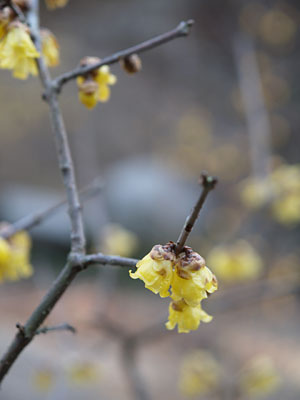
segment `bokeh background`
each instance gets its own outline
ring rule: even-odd
[[[173,28],[181,21],[192,18],[195,24],[189,37],[176,40],[142,55],[143,70],[130,76],[117,64],[110,69],[118,78],[109,102],[88,111],[78,100],[76,82],[70,82],[64,87],[60,100],[74,157],[80,189],[96,181],[103,187],[98,195],[84,200],[84,215],[90,250],[140,258],[155,244],[176,240],[184,221],[199,193],[198,177],[203,169],[219,177],[219,184],[206,203],[188,243],[203,256],[219,280],[219,291],[204,302],[204,308],[215,317],[210,324],[201,324],[198,331],[187,334],[166,331],[164,327],[168,312],[168,301],[146,291],[141,283],[128,279],[128,271],[120,268],[92,268],[81,275],[62,299],[49,319],[48,324],[67,322],[79,329],[77,335],[61,332],[38,337],[21,356],[4,382],[0,395],[4,400],[47,399],[183,399],[247,399],[258,398],[296,400],[300,395],[299,296],[300,169],[299,158],[299,43],[300,6],[298,0],[226,0],[151,0],[70,0],[65,8],[50,13],[41,0],[41,23],[55,33],[61,48],[61,65],[53,70],[53,77],[74,67],[86,55],[103,57]],[[7,71],[1,71],[0,214],[2,220],[13,222],[26,215],[51,206],[64,197],[46,105],[41,99],[41,89],[38,79],[17,82]],[[69,222],[64,209],[32,230],[32,262],[35,272],[32,278],[17,282],[3,282],[0,289],[1,304],[0,349],[4,352],[15,330],[15,322],[24,322],[63,265],[69,246]]]

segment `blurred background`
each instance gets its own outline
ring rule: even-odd
[[[176,240],[186,217],[199,195],[198,177],[203,169],[219,177],[219,184],[210,196],[187,243],[202,255],[219,280],[219,290],[203,303],[204,309],[214,316],[213,321],[188,334],[165,331],[169,302],[144,289],[142,283],[128,279],[128,269],[93,267],[79,277],[54,310],[47,323],[51,325],[67,322],[79,329],[77,336],[65,331],[37,337],[13,367],[1,389],[3,400],[45,399],[49,400],[80,399],[247,399],[258,398],[296,400],[300,396],[299,295],[300,180],[299,146],[300,102],[299,82],[300,6],[298,0],[213,0],[151,0],[70,0],[66,7],[49,13],[41,0],[41,24],[55,33],[61,49],[61,64],[52,71],[53,76],[74,68],[85,55],[103,57],[174,28],[180,21],[192,18],[195,24],[189,37],[178,39],[142,54],[143,70],[130,76],[117,64],[110,68],[119,80],[111,89],[111,100],[89,111],[78,100],[78,90],[74,81],[65,85],[60,99],[75,163],[79,186],[83,188],[96,181],[101,185],[100,193],[83,201],[89,250],[141,258],[156,244]],[[1,132],[0,141],[0,216],[3,221],[14,222],[25,215],[46,209],[64,198],[64,194],[46,104],[41,101],[41,89],[38,79],[15,81],[9,71],[0,71]],[[69,249],[69,222],[65,208],[31,230],[33,277],[16,282],[2,282],[0,290],[1,305],[0,350],[5,350],[15,331],[15,323],[25,321],[64,263]]]

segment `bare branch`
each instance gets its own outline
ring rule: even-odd
[[[60,209],[67,204],[67,200],[65,199],[43,211],[39,212],[26,216],[22,218],[18,221],[10,225],[4,227],[0,231],[0,236],[6,239],[10,237],[16,233],[22,230],[29,230],[41,223],[49,217],[54,214]],[[102,189],[102,185],[96,183],[88,186],[79,191],[81,202],[85,201],[91,197],[96,196]]]
[[[93,264],[108,265],[124,267],[135,267],[137,263],[140,260],[130,258],[126,258],[118,256],[109,255],[105,255],[101,253],[96,254],[88,255],[81,257],[80,262],[80,264],[84,267],[86,267]]]
[[[41,328],[40,328],[36,331],[35,335],[43,334],[47,334],[48,332],[57,331],[68,331],[74,334],[77,332],[75,328],[69,324],[67,323],[63,323],[65,324],[62,324],[54,326],[45,326]]]
[[[172,40],[189,35],[191,27],[194,23],[194,20],[182,21],[175,29],[170,31],[143,42],[139,44],[129,48],[117,52],[111,55],[101,59],[101,61],[92,65],[86,66],[84,67],[80,66],[70,71],[65,73],[58,77],[53,81],[53,87],[58,91],[60,91],[63,85],[69,81],[79,76],[87,73],[104,65],[109,65],[118,62],[122,59],[134,54],[140,53],[161,45]]]
[[[214,188],[217,183],[217,178],[209,176],[205,173],[202,173],[201,178],[202,191],[200,196],[190,215],[187,218],[177,241],[175,252],[178,254],[180,253],[189,235],[190,234],[197,219],[200,211],[204,203],[209,192]]]
[[[62,115],[60,109],[57,97],[57,93],[52,89],[52,83],[49,71],[46,65],[43,56],[37,59],[41,81],[46,91],[46,100],[49,104],[51,121],[55,139],[60,169],[67,195],[68,205],[71,224],[71,253],[85,253],[85,236],[84,232],[81,207],[78,194],[73,163],[66,131]],[[41,43],[40,38],[38,0],[32,0],[31,9],[28,14],[32,37],[38,50],[41,51]]]

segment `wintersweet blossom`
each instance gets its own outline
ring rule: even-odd
[[[208,267],[205,266],[205,260],[197,253],[188,248],[185,252],[180,255],[173,274],[172,287],[172,299],[176,301],[182,299],[184,299],[187,304],[194,307],[203,299],[207,297],[207,293],[212,293],[217,290],[217,281],[215,277]]]
[[[201,321],[208,322],[213,318],[201,309],[201,301],[207,297],[207,293],[213,293],[217,288],[217,281],[214,275],[205,264],[205,260],[197,253],[185,245],[180,254],[176,254],[176,246],[172,241],[163,246],[159,245],[154,246],[150,253],[137,263],[137,269],[135,273],[129,272],[131,278],[136,279],[140,279],[145,283],[145,287],[155,293],[159,293],[161,297],[171,297],[172,301],[169,307],[169,320],[166,324],[167,329],[172,329],[178,324],[178,332],[186,332],[197,329]]]
[[[263,262],[260,256],[251,244],[244,240],[239,240],[227,246],[217,246],[211,250],[208,256],[208,260],[211,265],[214,265],[214,268],[219,278],[227,282],[232,282],[252,280],[257,278],[262,271],[263,266]]]
[[[38,72],[36,64],[36,59],[40,57],[39,53],[36,49],[32,41],[28,32],[28,28],[23,24],[19,22],[13,22],[7,27],[8,31],[0,43],[0,68],[13,70],[13,77],[20,79],[26,79],[29,74],[36,75]]]
[[[7,32],[7,28],[12,16],[12,12],[10,8],[9,7],[5,7],[1,10],[0,11],[0,40],[4,37]]]
[[[54,67],[58,65],[59,63],[59,45],[55,37],[52,32],[47,29],[42,29],[41,32],[42,49],[42,53],[45,59],[46,64],[50,67]]]
[[[200,302],[197,306],[193,307],[189,306],[183,299],[178,301],[172,301],[169,306],[169,320],[165,325],[168,330],[171,330],[175,328],[176,324],[178,325],[178,333],[187,333],[192,330],[197,330],[201,321],[208,323],[212,320],[212,316],[208,315],[201,307]]]
[[[32,275],[33,269],[30,263],[30,258],[31,240],[29,235],[24,231],[20,231],[7,240],[0,238],[0,282],[6,280],[17,280],[22,278],[26,278]]]
[[[137,263],[137,269],[134,274],[130,269],[129,274],[132,279],[141,279],[145,283],[145,287],[150,290],[156,294],[160,294],[161,297],[167,297],[170,295],[169,290],[173,275],[173,263],[175,259],[175,254],[172,253],[167,245],[165,246],[157,245],[153,247],[150,253]]]
[[[79,76],[77,79],[77,83],[79,90],[79,99],[86,107],[90,109],[94,108],[97,102],[107,102],[110,97],[110,86],[115,84],[117,80],[116,76],[110,73],[110,69],[108,65],[104,65],[99,68],[90,72],[84,76]],[[85,57],[81,62],[81,66],[86,66],[94,64],[100,61],[100,59],[96,57]]]

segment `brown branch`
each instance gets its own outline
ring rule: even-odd
[[[191,27],[194,23],[194,20],[182,21],[175,29],[170,31],[143,42],[139,44],[129,48],[117,52],[111,55],[101,59],[99,62],[92,65],[86,66],[80,66],[70,71],[65,73],[58,77],[53,81],[53,87],[58,91],[60,91],[63,85],[69,81],[81,75],[83,75],[104,65],[108,65],[119,62],[120,60],[125,58],[131,55],[143,52],[159,46],[172,40],[189,35]]]
[[[6,239],[10,237],[16,233],[22,230],[29,230],[38,225],[51,216],[67,204],[67,200],[65,199],[43,211],[32,214],[24,217],[12,224],[4,227],[0,230],[0,236]],[[97,195],[102,188],[102,184],[92,184],[87,187],[79,191],[81,202],[85,201],[91,197]]]
[[[139,260],[130,258],[126,258],[118,256],[109,255],[105,255],[101,253],[96,254],[88,255],[87,255],[80,258],[80,262],[81,266],[85,268],[90,265],[94,264],[107,265],[126,267],[135,267],[136,265]]]
[[[204,203],[209,192],[214,188],[217,183],[217,178],[207,175],[206,173],[202,173],[201,178],[202,191],[200,196],[191,213],[187,218],[180,234],[177,241],[175,250],[176,254],[180,253],[189,235],[190,234],[197,219],[200,211]]]

